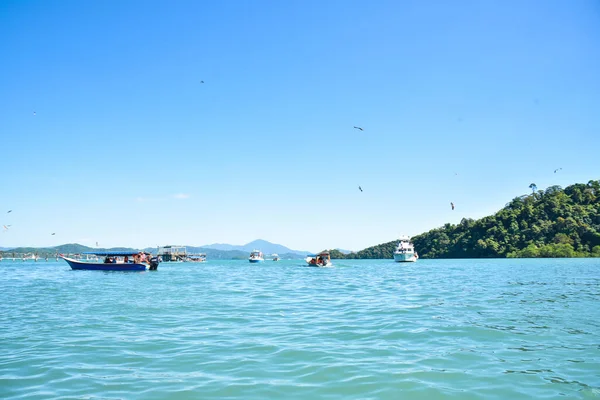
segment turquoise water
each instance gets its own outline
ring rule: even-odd
[[[389,260],[334,261],[335,268],[308,268],[300,260],[251,264],[246,261],[209,261],[204,264],[160,264],[158,271],[131,273],[70,270],[65,262],[0,262],[0,398],[7,399],[310,399],[600,399],[600,259],[542,260],[421,260],[413,264],[397,264]]]

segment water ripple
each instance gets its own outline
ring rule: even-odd
[[[198,398],[253,399],[276,398],[370,399],[425,398],[445,399],[566,398],[600,398],[600,306],[600,264],[593,260],[422,260],[412,265],[400,265],[387,260],[344,261],[329,269],[306,268],[296,261],[257,265],[239,261],[210,261],[205,264],[162,264],[157,272],[115,273],[69,270],[65,263],[10,263],[0,262],[3,278],[0,282],[0,399],[194,399]]]

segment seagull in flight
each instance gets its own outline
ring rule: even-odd
[[[7,213],[11,213],[12,211],[13,210],[8,210]]]
[[[556,173],[560,170],[562,170],[562,168],[557,168],[559,169],[555,169],[554,172],[555,173]]]
[[[55,235],[55,233],[50,234],[53,235]]]
[[[362,127],[354,126],[355,129],[358,129],[362,131],[364,130]]]
[[[362,192],[363,192],[363,188],[362,190],[361,186],[358,186],[359,190]]]
[[[452,210],[456,209],[455,208],[455,206],[453,202],[450,203],[451,205]]]
[[[202,84],[205,82],[203,80],[199,82]]]
[[[8,230],[10,225],[9,226],[5,225],[3,225],[3,228],[6,230]]]

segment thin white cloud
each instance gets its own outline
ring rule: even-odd
[[[189,194],[179,193],[178,194],[174,194],[172,197],[176,199],[186,199],[190,198],[190,196]]]

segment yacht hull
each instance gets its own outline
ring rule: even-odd
[[[397,262],[415,262],[417,261],[417,257],[413,254],[415,253],[405,254],[401,254],[395,253],[394,256],[394,261]]]

